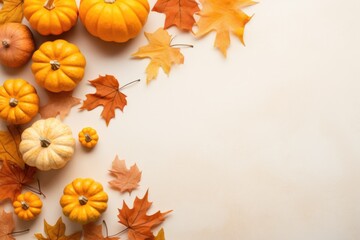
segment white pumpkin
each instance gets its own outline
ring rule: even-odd
[[[71,158],[74,153],[75,147],[75,140],[72,135],[70,127],[55,118],[50,118],[46,119],[42,119],[37,121],[30,127],[24,130],[21,136],[21,141],[19,147],[19,149],[22,155],[24,162],[30,166],[36,167],[40,170],[46,171],[52,169],[58,169],[64,167],[65,165]]]

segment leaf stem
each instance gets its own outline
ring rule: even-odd
[[[108,232],[108,228],[105,220],[103,220],[103,224],[105,227],[106,234],[106,238],[108,238],[109,237]]]
[[[39,179],[37,179],[38,188],[36,188],[32,186],[27,184],[23,184],[24,187],[33,192],[37,194],[42,195],[45,199],[46,197],[46,195],[41,191],[41,187]]]
[[[14,231],[7,234],[8,235],[20,234],[25,233],[30,231],[30,229],[24,229],[26,230]]]
[[[173,44],[169,46],[172,47],[177,47],[181,48],[182,47],[186,47],[193,48],[194,46],[190,44]]]
[[[129,229],[129,227],[126,228],[115,234],[108,236],[109,237],[114,237],[121,234]]]
[[[134,83],[139,82],[140,82],[140,79],[138,79],[133,81],[132,81],[126,84],[119,88],[119,90],[121,90],[126,87]]]

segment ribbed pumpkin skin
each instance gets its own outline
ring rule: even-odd
[[[44,5],[48,2],[45,0],[25,0],[23,5],[24,13],[25,18],[30,22],[31,27],[42,35],[58,35],[69,30],[76,24],[78,16],[78,11],[77,6],[75,0],[54,0],[52,9],[47,9]]]
[[[149,4],[147,0],[81,0],[79,10],[80,19],[89,33],[105,41],[114,42],[125,42],[137,36],[145,24],[149,13]],[[110,1],[115,1],[112,3],[108,1]]]
[[[27,221],[35,219],[41,212],[42,204],[42,202],[38,196],[30,192],[25,192],[25,193],[18,195],[16,199],[13,203],[14,211],[17,216],[21,219]]]

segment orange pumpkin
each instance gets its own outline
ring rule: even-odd
[[[81,0],[79,8],[79,15],[82,22],[89,33],[105,41],[121,42],[125,42],[133,38],[138,35],[146,22],[149,12],[149,4],[147,0]]]
[[[76,24],[78,16],[78,11],[77,6],[75,0],[24,0],[23,10],[25,18],[28,20],[32,28],[34,29],[42,35],[58,35],[69,30]]]

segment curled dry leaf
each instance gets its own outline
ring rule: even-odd
[[[150,62],[146,69],[147,79],[147,83],[156,78],[160,67],[163,69],[166,74],[169,74],[172,64],[184,64],[184,56],[181,54],[180,49],[171,46],[171,37],[167,31],[161,28],[153,33],[144,33],[149,42],[149,44],[140,48],[137,52],[132,55],[133,57],[138,58],[151,58]]]
[[[116,237],[107,237],[109,236],[104,237],[103,234],[102,224],[97,225],[94,223],[90,223],[83,226],[83,232],[84,240],[120,240],[120,238]]]
[[[42,118],[48,118],[55,117],[59,115],[61,120],[64,120],[65,118],[69,113],[72,107],[76,106],[76,105],[80,104],[81,100],[78,98],[72,96],[72,92],[68,92],[52,93],[49,92],[49,99],[48,103],[40,108],[39,112]]]
[[[16,22],[21,23],[23,18],[23,0],[0,0],[3,4],[2,8],[0,11],[0,24],[3,24],[7,22]]]
[[[200,0],[202,7],[201,11],[199,12],[200,18],[197,23],[198,27],[198,31],[196,34],[197,37],[202,37],[206,35],[212,31],[216,31],[216,37],[214,45],[220,50],[226,58],[227,50],[230,44],[230,31],[236,35],[244,45],[243,37],[245,25],[250,21],[251,17],[246,14],[241,10],[244,8],[256,4],[256,2],[249,0]]]
[[[172,26],[177,26],[180,30],[191,31],[192,28],[195,22],[194,13],[199,11],[198,3],[194,0],[158,0],[154,6],[152,10],[161,13],[165,13],[166,17],[164,29],[166,29]]]
[[[141,240],[154,239],[154,235],[151,229],[161,224],[165,220],[165,216],[172,211],[169,211],[162,213],[159,211],[151,215],[147,215],[147,211],[148,211],[152,204],[152,203],[148,201],[148,190],[142,199],[137,197],[134,201],[133,207],[131,210],[123,200],[123,208],[119,210],[118,218],[120,223],[124,225],[128,228],[128,236],[129,240]]]
[[[35,237],[39,240],[80,240],[81,238],[82,232],[77,232],[67,236],[65,234],[66,227],[62,220],[61,216],[53,227],[46,222],[46,220],[44,220],[44,230],[47,236],[48,237],[45,237],[41,234],[39,233],[35,234]]]
[[[3,240],[15,240],[15,238],[10,234],[13,232],[15,225],[14,226],[13,216],[12,212],[7,213],[3,208],[0,208],[0,239]]]
[[[3,161],[9,161],[16,164],[17,165],[21,168],[24,168],[25,163],[24,162],[20,153],[18,149],[21,139],[21,133],[19,128],[12,125],[8,127],[8,131],[0,131],[0,160]]]
[[[131,193],[131,191],[137,188],[141,179],[141,173],[138,168],[136,164],[135,164],[129,168],[131,169],[126,168],[125,160],[120,160],[117,155],[112,163],[112,168],[110,171],[111,175],[113,175],[116,179],[109,182],[110,186],[118,190],[122,193],[127,191],[127,192]]]

